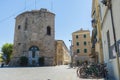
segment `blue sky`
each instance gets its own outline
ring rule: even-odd
[[[56,14],[55,19],[55,39],[58,40],[64,40],[64,41],[68,48],[70,45],[70,44],[69,40],[72,39],[72,35],[71,37],[72,32],[76,31],[82,28],[85,29],[89,29],[90,31],[92,30],[91,23],[91,16],[92,0],[36,0],[36,6],[35,4],[35,0],[1,0],[0,3],[0,36],[0,49],[4,43],[13,43],[14,37],[15,19],[16,16],[23,12],[32,10],[36,9],[39,10],[41,8],[45,8],[52,12]]]

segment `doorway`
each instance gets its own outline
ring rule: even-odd
[[[29,49],[29,64],[32,66],[37,66],[38,62],[39,54],[40,51],[38,47],[36,46],[31,46]]]

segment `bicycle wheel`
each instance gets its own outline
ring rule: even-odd
[[[87,78],[86,69],[82,68],[81,67],[79,74],[80,72],[80,77],[83,78]]]

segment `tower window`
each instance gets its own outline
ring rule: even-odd
[[[49,25],[47,28],[47,35],[51,35],[51,27]]]
[[[21,27],[21,25],[18,25],[18,31]]]
[[[19,47],[21,44],[22,43],[18,43]]]

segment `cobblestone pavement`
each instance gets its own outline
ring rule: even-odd
[[[68,68],[67,66],[61,65],[63,66],[48,67],[31,67],[23,68],[25,67],[19,68],[0,68],[0,80],[105,80],[103,79],[79,79],[76,75],[76,69]]]

